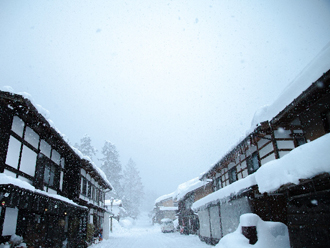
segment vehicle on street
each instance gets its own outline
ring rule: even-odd
[[[174,232],[175,230],[174,224],[172,219],[168,218],[165,218],[161,220],[161,230],[163,233],[170,232]]]

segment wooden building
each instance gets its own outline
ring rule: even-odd
[[[161,224],[161,220],[165,218],[168,218],[173,220],[177,219],[177,214],[178,208],[177,203],[173,198],[173,193],[170,194],[162,196],[157,199],[156,198],[155,205],[153,211],[153,223],[156,223]]]
[[[94,164],[65,142],[63,138],[38,111],[34,105],[27,99],[20,95],[0,91],[0,214],[0,243],[7,242],[13,234],[21,236],[29,247],[86,247],[87,223],[93,223],[96,228],[102,228],[106,212],[104,206],[104,196],[106,191],[113,189],[103,173]]]
[[[242,140],[208,171],[200,179],[212,180],[213,192],[208,199],[201,200],[194,209],[198,212],[200,223],[200,239],[208,243],[216,244],[223,236],[236,230],[239,223],[239,215],[246,213],[257,213],[264,221],[280,221],[288,226],[290,237],[291,247],[330,247],[330,241],[329,237],[330,231],[329,225],[330,219],[330,180],[329,173],[321,173],[311,178],[301,178],[299,185],[290,183],[283,185],[274,191],[261,194],[257,184],[250,175],[254,175],[260,167],[272,161],[282,158],[295,148],[308,142],[312,142],[330,132],[330,66],[329,62],[330,48],[328,47],[317,59],[312,62],[306,70],[302,72],[293,84],[287,89],[289,93],[299,89],[303,81],[309,84],[290,102],[286,103],[283,96],[278,99],[275,105],[269,107],[275,114],[271,116],[270,120],[261,122]],[[317,77],[310,81],[311,75],[317,71]],[[280,104],[285,104],[284,108],[276,109]],[[314,198],[317,205],[311,204]],[[291,94],[283,93],[286,98]]]
[[[200,181],[197,177],[183,184],[179,185],[176,194],[175,199],[178,203],[178,214],[177,212],[178,219],[178,223],[180,227],[180,232],[183,234],[197,234],[199,231],[199,221],[198,216],[191,208],[194,202],[195,202],[211,193],[212,193],[212,184],[207,182]]]

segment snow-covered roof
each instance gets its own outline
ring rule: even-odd
[[[178,207],[166,207],[162,206],[158,209],[161,211],[177,211],[178,209]]]
[[[109,187],[112,189],[114,189],[110,182],[108,180],[104,172],[92,161],[90,157],[83,154],[76,148],[72,146],[71,145],[72,150],[82,159],[87,161],[91,166],[92,164],[92,168],[100,175],[103,180],[107,185]]]
[[[173,199],[175,195],[175,192],[172,192],[172,193],[164,195],[163,195],[159,197],[155,200],[155,204],[156,204],[162,201],[167,200],[172,198]]]
[[[160,220],[162,221],[160,222],[164,223],[173,222],[173,220],[169,218],[164,218]]]
[[[160,197],[155,200],[155,204],[156,204],[164,200],[171,199],[172,197],[172,199],[177,201],[182,199],[185,195],[194,190],[201,187],[206,185],[207,183],[207,182],[199,180],[199,177],[196,177],[184,183],[180,184],[176,190],[176,191],[166,195],[164,195]]]
[[[256,111],[251,122],[250,128],[245,132],[245,136],[243,136],[231,146],[227,152],[226,152],[224,157],[232,151],[236,147],[259,126],[261,122],[269,121],[269,122],[273,119],[291,103],[310,86],[315,82],[325,73],[330,70],[330,41],[309,64],[302,70],[290,84],[286,87],[275,101],[271,105],[267,105],[262,107]],[[210,166],[209,170],[204,173],[200,176],[200,179],[204,178],[206,174],[212,170],[218,162]]]
[[[112,206],[118,206],[122,204],[122,200],[116,199],[112,200],[105,200],[105,204],[106,206],[110,206],[111,204],[112,201]]]
[[[330,155],[329,151],[330,143],[330,134],[327,134],[309,143],[307,143],[296,148],[286,155],[279,159],[273,160],[265,164],[257,170],[254,174],[250,175],[231,184],[197,201],[193,204],[192,209],[196,210],[204,207],[208,204],[217,202],[222,199],[238,193],[254,185],[257,185],[260,193],[270,193],[275,191],[284,185],[292,183],[293,184],[299,184],[299,179],[308,179],[323,173],[330,173]]]
[[[82,208],[86,208],[86,207],[76,204],[75,202],[67,198],[60,195],[55,194],[51,194],[47,192],[37,189],[33,186],[27,182],[21,180],[16,178],[14,178],[3,173],[0,173],[0,185],[7,185],[9,184],[17,186],[17,187],[31,191],[35,193],[41,194],[51,198],[57,199],[68,203],[72,205],[81,207]]]
[[[32,105],[43,118],[44,119],[43,121],[47,123],[58,134],[59,139],[62,139],[67,145],[67,143],[64,139],[65,135],[62,134],[55,126],[52,120],[49,119],[50,113],[47,109],[44,108],[40,105],[35,103],[32,97],[29,93],[23,92],[16,93],[12,87],[8,86],[4,86],[1,90],[9,93],[14,96],[21,96],[28,106]],[[113,187],[109,181],[108,181],[106,176],[104,172],[97,166],[95,164],[89,157],[84,155],[76,148],[68,145],[78,157],[85,160],[89,162],[89,163],[92,167],[100,176],[104,182],[109,188],[113,189]]]
[[[184,198],[186,194],[187,194],[197,189],[206,185],[207,183],[207,182],[199,180],[199,177],[196,177],[184,183],[180,184],[174,194],[175,196],[174,198],[178,201]]]
[[[325,73],[330,69],[330,41],[321,51],[296,77],[283,91],[277,99],[271,105],[265,106],[256,111],[252,120],[251,127],[253,129],[260,123],[266,121],[270,121],[288,105],[304,91],[313,83],[316,81]]]

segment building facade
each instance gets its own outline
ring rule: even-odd
[[[178,224],[180,228],[180,234],[199,234],[199,220],[198,216],[191,208],[193,203],[203,198],[212,192],[212,184],[207,182],[200,181],[197,177],[182,184],[178,186],[176,193],[175,199],[178,203],[178,214],[177,212],[178,220]]]
[[[91,222],[97,228],[101,228],[104,217],[104,192],[112,189],[111,185],[97,168],[66,143],[62,137],[37,110],[29,100],[19,95],[0,91],[0,203],[0,243],[7,242],[13,234],[21,236],[28,247],[84,247],[86,243],[87,224]]]
[[[271,120],[262,122],[210,169],[202,176],[202,180],[212,180],[214,194],[201,204],[197,204],[195,210],[198,214],[200,222],[200,239],[208,243],[216,244],[223,236],[236,230],[239,223],[239,217],[245,213],[256,213],[265,221],[278,221],[287,225],[289,230],[291,247],[329,247],[330,243],[329,235],[330,229],[328,224],[330,220],[330,205],[329,201],[330,181],[329,173],[320,173],[314,176],[300,179],[298,184],[285,184],[272,192],[260,193],[257,183],[252,176],[257,172],[259,168],[272,161],[282,158],[299,146],[314,141],[330,132],[330,71],[323,71],[319,76],[317,80],[310,82],[310,86],[304,89],[302,93],[274,115]],[[308,76],[308,73],[302,73],[301,76]]]
[[[176,200],[175,202],[172,195],[166,195],[159,198],[155,201],[155,206],[153,210],[153,223],[156,223],[161,224],[161,220],[165,218],[168,218],[173,220],[177,219],[177,214],[178,208]]]

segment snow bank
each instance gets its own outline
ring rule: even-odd
[[[133,227],[135,223],[134,219],[130,217],[127,217],[119,221],[120,226],[127,229]]]
[[[128,231],[115,219],[112,219],[112,233],[124,233]]]
[[[268,162],[258,169],[255,173],[237,181],[197,201],[193,204],[192,209],[196,211],[200,208],[204,207],[208,204],[217,202],[220,200],[243,191],[248,188],[254,185],[257,185],[260,193],[270,193],[278,189],[283,185],[291,183],[294,184],[299,184],[299,179],[308,179],[323,173],[330,173],[330,154],[329,150],[330,144],[330,134],[327,134],[309,143],[307,143],[296,148],[282,158]]]
[[[288,229],[286,225],[282,223],[278,222],[263,221],[260,217],[254,214],[245,214],[240,217],[240,223],[238,227],[235,232],[225,235],[216,246],[216,248],[266,248],[290,248],[290,245]],[[258,240],[254,245],[249,244],[249,240],[243,235],[241,230],[243,225],[252,221],[256,223]]]

